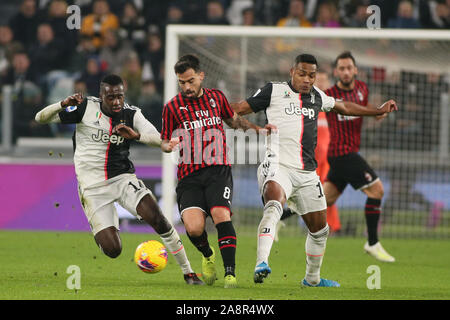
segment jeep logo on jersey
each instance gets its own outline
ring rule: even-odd
[[[104,130],[99,129],[96,135],[94,134],[92,135],[92,139],[97,142],[110,143],[118,145],[124,142],[124,138],[120,136],[116,135],[108,135],[110,134],[103,131]]]
[[[310,119],[314,119],[315,117],[315,113],[314,109],[310,108],[302,107],[302,108],[294,103],[290,103],[289,107],[285,108],[285,111],[287,115],[301,115],[306,116]]]

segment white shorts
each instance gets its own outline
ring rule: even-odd
[[[93,234],[95,234],[104,229],[113,226],[119,231],[119,218],[114,203],[115,202],[119,203],[124,208],[139,219],[141,219],[136,210],[137,206],[143,197],[148,194],[154,197],[149,189],[147,189],[143,182],[137,178],[135,174],[121,174],[102,183],[85,188],[78,187],[79,197]]]
[[[326,210],[327,206],[325,196],[323,192],[323,188],[319,177],[315,171],[309,171],[289,169],[280,165],[273,165],[271,169],[271,164],[266,162],[261,164],[258,169],[258,183],[261,196],[263,193],[265,184],[269,181],[276,181],[283,189],[286,196],[288,207],[297,214],[302,215],[312,212]]]

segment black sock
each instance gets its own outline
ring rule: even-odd
[[[197,249],[202,253],[204,257],[210,257],[213,253],[209,245],[209,244],[206,231],[205,231],[198,237],[194,237],[190,236],[187,232],[187,234],[190,240]]]
[[[288,218],[294,215],[296,215],[296,213],[290,209],[288,207],[287,209],[283,209],[283,212],[281,218],[280,216],[280,220],[283,220]]]
[[[231,221],[228,221],[217,224],[216,226],[218,233],[218,242],[219,248],[221,252],[222,257],[225,271],[225,276],[230,275],[235,275],[235,266],[236,244],[237,242],[235,230]]]
[[[377,231],[381,210],[381,200],[379,199],[368,198],[366,202],[365,209],[365,215],[367,227],[368,237],[368,241],[369,245],[375,245],[378,241],[378,229]]]

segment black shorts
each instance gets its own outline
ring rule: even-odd
[[[215,207],[226,207],[231,213],[231,209],[233,190],[233,182],[231,168],[230,166],[220,165],[216,165],[200,169],[190,174],[178,182],[176,190],[178,207],[180,213],[189,208],[195,207],[199,208],[205,212],[205,214],[210,215],[210,211]]]
[[[334,184],[341,193],[343,192],[349,182],[355,190],[362,189],[370,185],[379,178],[373,169],[369,165],[358,153],[351,153],[343,156],[333,157],[328,157],[328,160],[330,167],[326,180]]]

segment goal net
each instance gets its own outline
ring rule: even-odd
[[[258,27],[168,26],[166,41],[166,72],[165,97],[166,101],[178,92],[173,66],[179,57],[185,54],[192,53],[198,56],[206,76],[203,86],[221,89],[230,102],[236,102],[252,95],[268,81],[289,81],[289,71],[296,56],[301,53],[311,53],[317,58],[320,69],[328,73],[331,86],[335,83],[332,64],[337,55],[348,50],[352,52],[358,67],[358,79],[366,82],[369,88],[369,102],[376,106],[389,99],[395,99],[400,110],[382,121],[377,121],[373,118],[364,118],[360,153],[376,171],[384,185],[380,233],[384,237],[450,237],[450,174],[449,139],[450,112],[449,101],[450,66],[450,32],[428,31],[341,29],[315,29]],[[237,228],[242,232],[255,232],[262,216],[263,207],[258,189],[256,172],[260,159],[253,161],[233,165],[234,190],[233,199],[233,218]],[[342,234],[362,237],[366,231],[364,214],[365,194],[348,186],[337,202]],[[163,200],[165,209],[173,208],[175,183],[174,164],[166,154],[163,159]],[[294,235],[306,230],[300,217],[295,216],[284,221],[287,226],[280,231],[286,235]],[[246,147],[235,150],[235,154],[247,153],[247,159],[261,148],[261,142],[248,140]],[[247,116],[249,120],[262,126],[266,121],[264,112]]]

